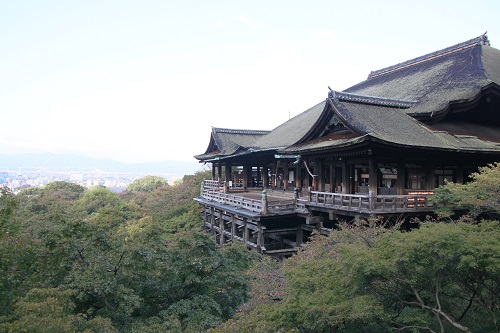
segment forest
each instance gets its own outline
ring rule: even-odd
[[[85,188],[71,183],[57,181],[40,188],[27,188],[14,195],[7,187],[0,191],[0,332],[209,332],[213,333],[252,332],[500,332],[500,162],[481,168],[466,185],[449,183],[437,189],[433,199],[444,207],[424,220],[414,221],[412,230],[401,228],[402,221],[391,223],[378,217],[346,223],[341,220],[329,236],[314,234],[292,258],[278,261],[234,243],[220,247],[202,230],[201,207],[192,199],[198,195],[201,182],[212,177],[208,172],[198,172],[170,185],[161,177],[149,176],[137,179],[123,192],[117,194],[104,187]]]

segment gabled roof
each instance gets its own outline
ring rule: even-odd
[[[327,103],[328,117],[336,118],[350,130],[350,135],[343,133],[333,134],[287,147],[283,152],[291,152],[300,153],[317,150],[342,148],[346,146],[370,140],[397,146],[425,148],[460,151],[475,150],[500,152],[500,141],[495,140],[491,141],[468,135],[457,135],[444,131],[437,131],[413,118],[405,112],[419,102],[384,98],[340,92],[331,91]],[[500,137],[500,133],[496,138]]]
[[[209,144],[204,154],[194,156],[199,160],[205,160],[217,157],[228,156],[236,153],[237,151],[255,147],[257,140],[271,131],[255,130],[229,129],[212,127],[212,131]]]

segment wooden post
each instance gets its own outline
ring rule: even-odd
[[[296,238],[296,242],[297,246],[300,246],[303,242],[303,231],[300,225],[299,224],[297,231]]]
[[[204,204],[203,208],[204,206],[203,217],[203,227],[206,233],[207,229],[207,225],[206,225],[208,221],[207,220],[208,216],[207,215],[207,208]]]
[[[288,187],[289,177],[289,168],[288,163],[289,162],[285,161],[284,170],[284,190],[286,191]]]
[[[456,171],[456,183],[461,184],[463,184],[464,179],[463,178],[464,173],[463,169],[463,165],[458,165]]]
[[[220,212],[219,228],[220,230],[220,246],[223,246],[225,243],[224,224],[223,214],[221,210]]]
[[[231,214],[231,241],[233,241],[233,243],[235,239],[237,224],[236,226],[235,219],[235,215],[233,214]]]
[[[218,179],[218,184],[220,187],[222,180],[222,167],[220,161],[218,164],[217,170],[218,168],[217,172],[218,170],[218,174],[217,181]]]
[[[350,190],[351,187],[350,182],[350,174],[346,159],[344,158],[342,161],[342,194],[348,194]]]
[[[268,168],[269,167],[265,166],[263,168],[262,174],[263,172],[263,187],[264,189],[268,187],[269,180],[268,173]]]
[[[335,180],[335,165],[333,161],[333,159],[330,163],[329,168],[330,187],[330,192],[333,193],[335,192],[336,181]]]
[[[258,226],[257,243],[257,248],[260,252],[261,251],[263,246],[264,246],[264,231],[261,223],[259,222],[258,221],[257,228]]]
[[[434,188],[435,183],[434,166],[433,164],[427,164],[425,168],[425,190],[433,190]]]
[[[232,168],[230,164],[228,163],[226,163],[225,166],[225,189],[226,193],[229,192],[229,184],[231,180],[232,172],[231,173]]]
[[[301,168],[301,164],[300,162],[296,164],[295,171],[295,187],[298,188],[302,188],[302,179]]]
[[[248,227],[247,225],[248,223],[246,219],[244,219],[243,237],[243,242],[246,244],[248,241]]]
[[[262,178],[261,171],[261,167],[259,166],[257,166],[256,185],[258,188]]]
[[[277,188],[278,164],[276,159],[274,160],[273,161],[273,188],[275,189]]]
[[[215,208],[213,207],[210,208],[211,212],[210,220],[209,225],[210,223],[210,228],[213,232],[213,226],[215,222]]]
[[[262,214],[267,214],[268,212],[268,206],[267,191],[264,189],[262,192]]]
[[[378,193],[378,166],[376,162],[375,161],[374,157],[369,157],[369,193],[371,193],[370,197],[371,196],[376,197]]]
[[[397,167],[397,178],[396,183],[397,191],[397,195],[404,195],[405,193],[405,166],[403,162],[401,161],[399,161]]]
[[[248,186],[248,163],[245,163],[243,166],[243,186],[244,190],[246,190]]]

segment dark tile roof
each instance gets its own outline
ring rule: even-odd
[[[256,143],[258,139],[267,134],[271,131],[255,130],[232,129],[212,127],[210,143],[205,153],[194,157],[200,160],[211,159],[220,156],[226,156],[231,155],[242,149],[246,149],[256,147]]]
[[[267,149],[272,148],[283,148],[295,144],[309,132],[320,118],[325,109],[326,102],[324,101],[319,103],[289,120],[274,129],[268,134],[260,138],[257,143],[259,147]]]
[[[492,83],[500,84],[500,70],[498,66],[500,58],[500,51],[489,46],[486,35],[468,41],[403,63],[370,73],[367,80],[345,90],[345,92],[366,95],[379,96],[398,99],[419,101],[416,105],[406,111],[412,115],[437,113],[446,109],[450,102],[457,101],[465,101],[473,98],[479,93],[481,89]]]
[[[484,34],[477,38],[392,66],[376,71],[372,71],[366,80],[341,92],[330,90],[327,100],[317,104],[269,132],[263,131],[250,131],[213,128],[210,145],[205,154],[196,156],[203,161],[214,157],[268,150],[274,150],[282,152],[303,152],[317,150],[342,148],[365,140],[375,140],[398,146],[431,148],[449,150],[500,152],[499,135],[491,134],[492,127],[483,131],[490,134],[479,137],[468,135],[466,125],[454,125],[455,132],[444,127],[428,125],[418,121],[445,113],[451,103],[472,101],[483,91],[493,86],[500,92],[500,51],[489,46],[489,42]],[[344,126],[344,134],[332,134],[332,127],[339,120]],[[475,129],[474,134],[482,131],[480,127]]]
[[[332,118],[334,114],[358,135],[347,136],[340,138],[333,135],[308,142],[290,146],[281,151],[301,153],[318,150],[343,148],[353,144],[368,140],[375,140],[386,144],[400,146],[459,151],[484,151],[500,153],[500,134],[495,137],[490,135],[491,140],[475,136],[455,134],[445,131],[436,130],[416,120],[405,112],[408,108],[399,107],[403,101],[385,99],[382,103],[376,104],[377,99],[373,99],[369,96],[351,94],[350,98],[346,99],[340,94],[334,92],[328,100]],[[481,127],[475,128],[480,131]]]

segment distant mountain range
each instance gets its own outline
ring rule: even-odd
[[[79,155],[46,153],[36,154],[27,154],[4,155],[0,154],[0,171],[9,171],[21,169],[27,171],[41,170],[82,172],[99,170],[106,172],[127,172],[151,174],[156,174],[160,173],[181,175],[192,174],[202,169],[202,165],[195,161],[191,162],[185,161],[168,161],[141,163],[124,163],[104,158],[92,158]]]

